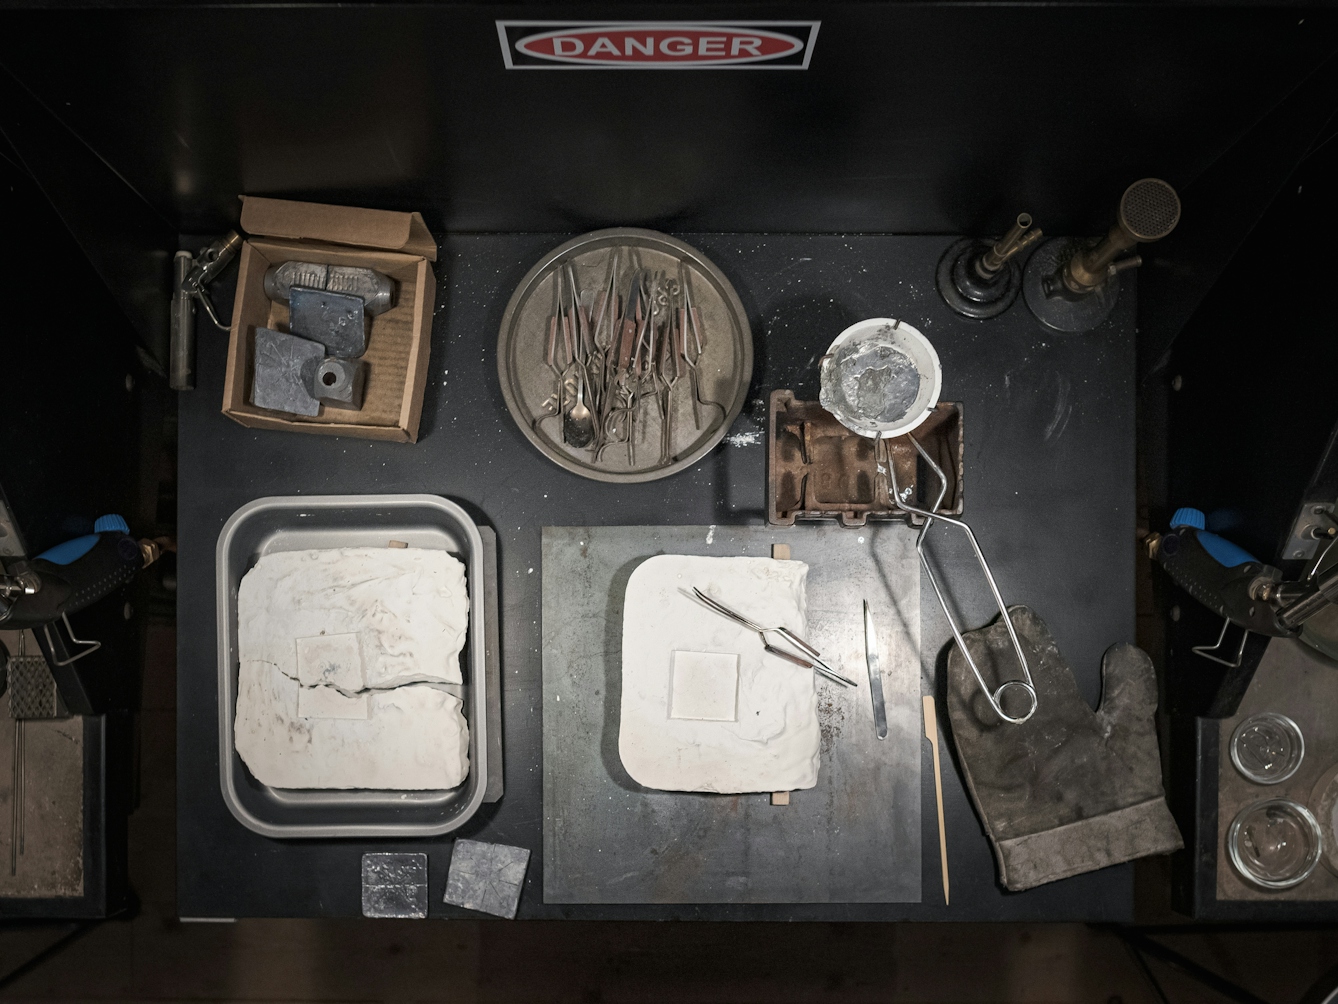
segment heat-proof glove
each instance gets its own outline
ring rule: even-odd
[[[1006,723],[991,708],[960,650],[955,645],[949,655],[947,701],[954,742],[970,793],[996,853],[1002,886],[1013,892],[1144,856],[1173,852],[1184,845],[1164,798],[1154,717],[1157,702],[1155,673],[1150,658],[1133,644],[1114,644],[1103,656],[1103,695],[1099,711],[1093,712],[1078,691],[1069,668],[1044,622],[1025,605],[1008,608],[1032,675],[1039,702],[1035,714],[1023,724]],[[965,642],[986,680],[1021,679],[1016,655],[1002,619],[965,635]]]

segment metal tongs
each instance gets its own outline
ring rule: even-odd
[[[693,587],[692,592],[697,599],[711,610],[757,633],[763,642],[765,651],[802,667],[811,669],[834,682],[847,686],[856,687],[856,683],[837,672],[821,659],[818,650],[783,626],[769,628],[761,626],[707,595],[700,589]],[[778,634],[805,655],[797,655],[774,646],[766,639],[769,633]]]
[[[1034,716],[1038,706],[1037,694],[1025,655],[990,568],[971,528],[963,521],[936,513],[947,491],[948,481],[942,469],[912,434],[906,436],[939,480],[941,488],[930,511],[917,508],[902,499],[896,480],[895,468],[888,453],[885,440],[880,440],[896,505],[905,511],[924,517],[925,521],[916,541],[916,550],[954,636],[955,640],[991,707],[1003,720],[1013,724],[1021,724]],[[1007,680],[992,691],[964,642],[962,632],[947,603],[944,593],[924,552],[924,537],[936,519],[962,530],[968,539],[999,609],[1019,662],[1024,680]],[[1020,717],[1008,714],[1002,707],[1002,695],[1010,688],[1020,688],[1030,697],[1030,709]]]

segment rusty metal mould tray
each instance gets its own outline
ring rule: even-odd
[[[793,525],[797,520],[836,519],[844,526],[861,527],[869,520],[907,520],[918,525],[924,520],[901,509],[891,495],[890,479],[875,462],[875,440],[849,431],[815,401],[798,401],[789,389],[773,390],[769,400],[767,488],[768,522],[773,525]],[[950,480],[939,513],[959,516],[963,510],[963,411],[960,403],[940,402],[914,434]],[[939,486],[905,436],[887,440],[887,448],[904,500],[924,509],[931,505]]]

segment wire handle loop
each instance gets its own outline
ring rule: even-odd
[[[1025,655],[989,565],[971,528],[964,521],[936,513],[947,491],[948,482],[945,474],[913,434],[904,434],[940,481],[940,490],[931,510],[920,509],[903,500],[896,479],[895,468],[884,440],[880,440],[895,504],[906,512],[924,517],[925,521],[916,541],[917,553],[950,627],[956,642],[991,707],[1003,720],[1012,724],[1022,724],[1034,715],[1038,706],[1038,697]],[[1000,611],[1022,671],[1024,680],[1007,680],[992,691],[968,649],[961,630],[947,603],[945,595],[924,551],[925,536],[935,520],[957,527],[965,533]],[[1008,714],[1002,707],[1002,695],[1011,688],[1022,689],[1030,699],[1030,709],[1021,717]]]

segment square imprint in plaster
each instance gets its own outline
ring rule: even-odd
[[[300,638],[296,639],[298,680],[305,687],[328,685],[351,694],[364,689],[365,683],[358,634],[348,633]]]
[[[670,717],[677,719],[732,722],[737,720],[738,654],[674,651],[673,656]]]

